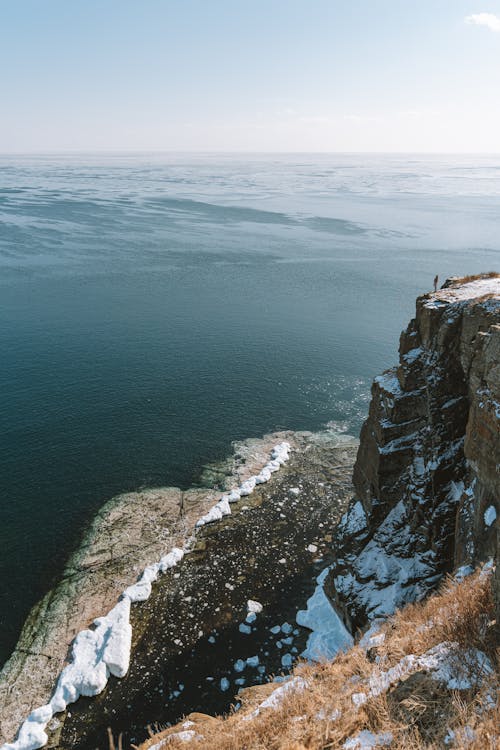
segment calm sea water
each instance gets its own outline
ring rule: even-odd
[[[356,434],[365,415],[371,377],[396,360],[398,334],[413,312],[415,294],[430,289],[433,277],[498,269],[500,252],[500,157],[444,157],[325,155],[255,156],[193,155],[0,157],[0,661],[9,655],[30,606],[53,585],[95,511],[113,494],[149,485],[191,485],[204,463],[227,455],[233,440],[280,428],[317,429],[334,420]]]

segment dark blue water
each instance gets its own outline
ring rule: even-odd
[[[149,485],[191,485],[205,462],[226,456],[233,440],[281,428],[318,429],[333,420],[357,433],[365,414],[371,377],[396,360],[398,334],[413,312],[415,294],[429,289],[433,277],[498,269],[500,241],[500,157],[366,157],[345,155],[239,156],[144,156],[0,157],[0,661],[9,655],[29,608],[53,585],[95,511],[113,494]]]

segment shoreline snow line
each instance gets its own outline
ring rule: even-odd
[[[130,623],[130,608],[132,603],[146,601],[152,593],[152,585],[160,574],[176,566],[190,550],[192,537],[181,547],[175,547],[157,562],[147,566],[135,584],[126,588],[115,606],[104,616],[96,618],[93,622],[94,628],[80,631],[73,641],[71,661],[61,671],[52,697],[49,703],[32,711],[19,729],[17,739],[1,746],[0,750],[37,750],[48,743],[47,726],[54,715],[65,710],[68,705],[77,701],[81,696],[94,697],[103,691],[111,675],[121,679],[127,673],[131,658],[132,627]],[[251,476],[237,488],[223,494],[217,503],[196,522],[194,532],[205,525],[219,520],[231,513],[231,504],[252,493],[255,487],[268,481],[273,473],[288,461],[291,447],[287,441],[283,441],[272,448],[269,460],[257,475]]]

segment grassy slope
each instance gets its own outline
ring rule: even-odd
[[[388,731],[391,735],[390,750],[453,747],[486,750],[500,747],[500,710],[498,698],[500,651],[498,647],[498,627],[495,621],[489,576],[478,572],[459,583],[450,579],[440,591],[421,604],[410,605],[383,624],[379,632],[385,634],[367,649],[357,645],[334,661],[314,666],[298,664],[294,674],[307,682],[305,689],[290,690],[275,708],[261,708],[257,715],[249,716],[280,685],[270,684],[247,689],[242,693],[243,707],[225,719],[195,713],[186,719],[195,723],[173,727],[156,734],[141,746],[141,750],[182,747],[211,750],[310,750],[359,746],[348,742],[364,731],[370,731],[382,739]],[[445,641],[458,644],[451,662],[453,671],[467,671],[472,686],[465,690],[454,690],[432,677],[430,672],[416,664],[401,676],[396,673],[390,685],[378,695],[371,696],[363,705],[357,705],[353,695],[368,692],[371,684],[379,684],[378,677],[392,668],[408,665],[404,657],[410,654],[419,656]],[[477,648],[488,656],[494,668],[494,674],[486,675],[475,665],[470,669],[466,663],[467,650]],[[455,739],[444,742],[451,729]]]

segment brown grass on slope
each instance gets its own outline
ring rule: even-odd
[[[142,745],[140,750],[186,747],[211,750],[319,750],[360,747],[352,742],[363,732],[370,732],[392,750],[429,750],[442,747],[488,750],[499,747],[500,708],[498,700],[499,674],[498,630],[494,619],[490,580],[488,575],[477,573],[458,583],[450,578],[440,592],[421,604],[410,605],[383,624],[367,649],[357,645],[331,662],[318,665],[298,665],[293,675],[299,682],[298,689],[284,690],[276,708],[258,708],[264,699],[282,686],[270,684],[247,689],[242,692],[243,707],[226,718],[215,718],[200,714],[191,714],[185,723],[161,732]],[[432,676],[433,672],[418,664],[418,657],[428,658],[428,650],[454,643],[448,663],[455,673],[471,681],[468,689],[454,690]],[[478,649],[486,655],[494,667],[491,674],[469,655],[474,654],[470,649]],[[187,731],[188,735],[174,736]]]

